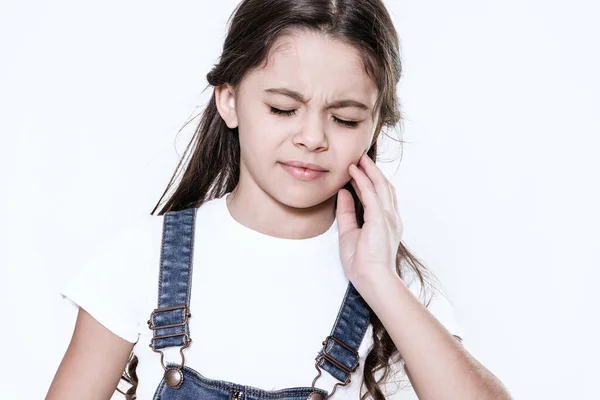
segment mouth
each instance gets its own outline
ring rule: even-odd
[[[321,172],[327,172],[327,170],[319,165],[310,163],[307,163],[299,161],[293,160],[289,160],[291,161],[285,161],[280,163],[293,167],[294,167],[306,169]]]
[[[292,177],[305,181],[308,181],[317,179],[323,176],[328,171],[322,167],[315,164],[305,163],[297,161],[278,162]]]

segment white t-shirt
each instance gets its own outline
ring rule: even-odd
[[[255,231],[237,222],[230,214],[224,196],[204,203],[197,212],[195,237],[189,326],[192,343],[185,351],[186,365],[209,379],[222,380],[269,390],[310,385],[316,375],[315,358],[326,336],[330,334],[348,284],[339,257],[337,221],[324,233],[316,237],[300,240],[276,238]],[[129,342],[135,343],[134,352],[138,358],[137,374],[139,379],[138,400],[151,399],[163,375],[159,354],[152,351],[149,345],[152,334],[146,323],[153,309],[157,307],[159,267],[163,217],[147,215],[101,246],[70,281],[61,293],[89,313],[106,328]],[[436,295],[428,308],[452,334],[463,337],[462,329],[455,317],[451,304],[442,295]],[[348,386],[338,388],[334,397],[346,399],[358,399],[365,356],[371,344],[371,325],[359,349],[360,365]],[[324,370],[315,386],[331,391],[337,381]],[[407,275],[404,280],[413,293],[418,297],[420,286],[414,275]],[[180,362],[178,348],[166,348],[165,362]]]

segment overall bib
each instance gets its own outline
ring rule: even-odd
[[[208,379],[193,369],[185,365],[184,350],[190,345],[191,339],[188,322],[191,315],[189,307],[190,303],[194,236],[197,207],[164,213],[158,294],[158,306],[151,314],[147,324],[153,333],[150,345],[153,351],[161,354],[161,363],[165,372],[155,392],[153,400],[307,400],[320,400],[330,398],[338,386],[346,386],[359,365],[358,350],[370,322],[370,309],[350,281],[331,332],[322,343],[322,347],[315,358],[315,367],[318,373],[311,386],[286,388],[278,390],[266,390],[246,385],[220,380]],[[341,382],[335,384],[332,393],[314,386],[321,373],[321,368]],[[180,347],[181,364],[164,363],[164,353],[160,350],[169,347]]]

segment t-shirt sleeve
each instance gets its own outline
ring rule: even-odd
[[[422,291],[423,287],[417,275],[413,269],[405,268],[403,279],[409,289],[427,308],[451,334],[458,337],[463,341],[465,337],[464,333],[464,329],[457,316],[457,310],[445,293],[440,282],[434,281],[435,290],[426,285],[426,290]]]
[[[102,241],[70,278],[60,291],[61,296],[86,311],[102,325],[118,336],[132,343],[138,340],[139,325],[143,320],[142,316],[146,298],[149,278],[158,267],[152,268],[159,263],[156,247],[160,247],[161,218],[149,215],[136,218],[109,238]]]

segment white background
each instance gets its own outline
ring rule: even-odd
[[[387,1],[402,42],[404,73],[399,90],[405,116],[403,157],[397,172],[398,163],[381,164],[398,189],[405,228],[404,239],[412,251],[437,273],[458,309],[470,352],[497,375],[518,399],[597,399],[600,351],[598,341],[599,215],[600,77],[598,6],[592,1],[459,0],[455,1]],[[233,1],[108,1],[100,2],[0,1],[0,210],[0,275],[2,364],[0,391],[1,399],[38,399],[44,396],[70,339],[76,311],[57,291],[99,243],[136,216],[149,213],[161,195],[198,120],[177,133],[189,118],[202,110],[212,90],[204,90],[206,74],[219,55]],[[400,155],[395,146],[387,158]]]

